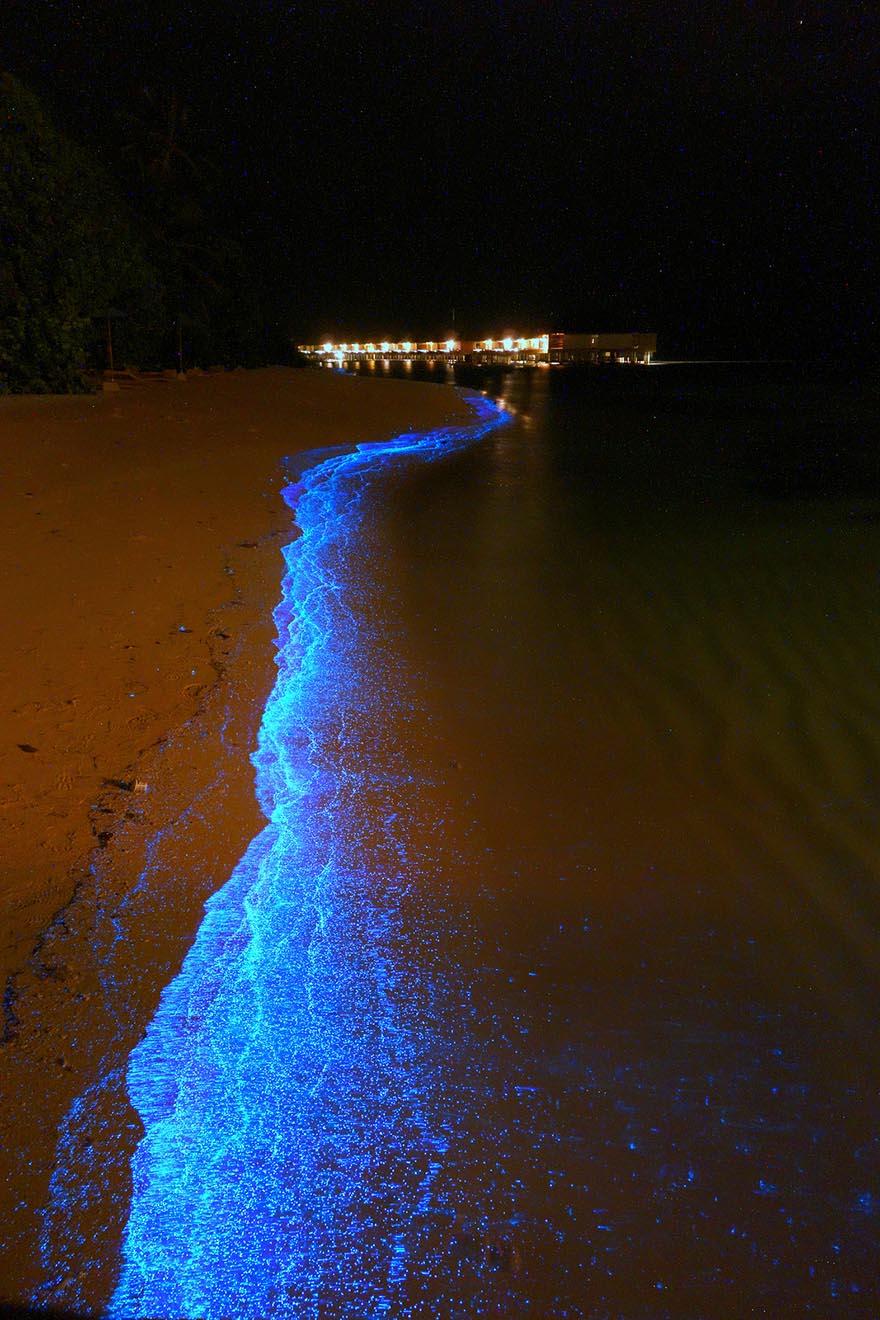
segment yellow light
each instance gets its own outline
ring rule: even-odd
[[[325,342],[322,346],[324,352],[330,354],[333,350],[333,344],[329,342]]]
[[[514,342],[512,338],[507,337],[502,340],[502,345],[505,351],[510,351],[513,347],[513,342]]]

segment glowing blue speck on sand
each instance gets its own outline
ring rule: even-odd
[[[279,677],[265,709],[256,761],[258,799],[269,821],[224,886],[210,900],[195,942],[129,1065],[128,1087],[146,1132],[133,1160],[133,1189],[119,1281],[110,1308],[111,1317],[244,1317],[402,1314],[411,1221],[426,1209],[446,1142],[430,1111],[431,1068],[423,1014],[407,992],[411,971],[396,951],[396,897],[407,876],[373,873],[344,839],[356,826],[358,776],[345,761],[346,729],[368,698],[357,682],[363,639],[348,597],[366,489],[401,455],[436,457],[466,446],[506,419],[492,402],[474,397],[475,421],[469,426],[403,436],[320,458],[284,493],[302,533],[285,551],[287,571],[277,612]]]

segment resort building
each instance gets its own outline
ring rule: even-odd
[[[319,345],[298,345],[299,351],[306,356],[330,365],[354,361],[412,360],[417,359],[524,365],[588,363],[601,364],[649,364],[656,352],[657,336],[653,333],[569,333],[553,332],[523,337],[511,335],[477,340],[448,339],[433,341],[325,342]]]
[[[636,332],[632,333],[554,333],[549,335],[549,361],[557,363],[629,363],[648,364],[656,353],[657,337],[655,333]]]

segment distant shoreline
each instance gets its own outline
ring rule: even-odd
[[[655,358],[650,365],[653,367],[670,366],[717,365],[754,365],[777,366],[796,366],[796,359],[732,358],[693,358],[669,359]]]

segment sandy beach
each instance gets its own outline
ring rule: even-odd
[[[44,1297],[48,1305],[58,1296],[58,1261],[40,1263],[39,1235],[62,1117],[99,1074],[112,1079],[92,1103],[95,1118],[86,1148],[75,1153],[86,1189],[75,1189],[77,1232],[112,1239],[125,1220],[127,1157],[138,1137],[138,1124],[124,1097],[124,1063],[187,949],[207,898],[226,878],[260,824],[249,757],[273,674],[273,614],[283,567],[280,548],[292,535],[290,512],[280,497],[283,458],[300,451],[429,428],[467,413],[451,388],[278,369],[142,382],[102,396],[0,399],[3,522],[2,571],[4,638],[0,669],[5,736],[0,747],[0,811],[4,844],[0,908],[4,1008],[0,1156],[0,1217],[5,1227],[0,1273],[0,1298],[21,1304],[54,1274]],[[98,1306],[106,1299],[113,1277],[99,1271],[76,1288]],[[108,948],[114,903],[127,909],[118,941]]]

